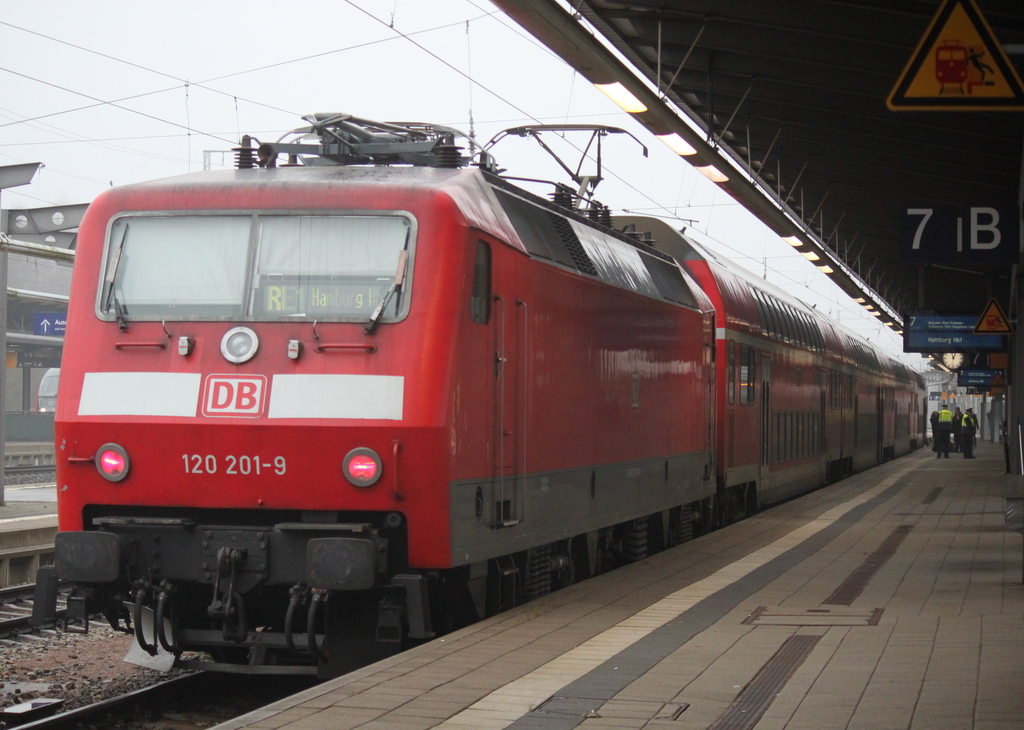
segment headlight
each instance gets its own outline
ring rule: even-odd
[[[130,469],[130,459],[125,449],[116,443],[107,443],[98,450],[95,459],[96,467],[102,477],[112,482],[119,482],[127,476]]]
[[[382,472],[382,463],[380,457],[372,450],[368,448],[355,448],[344,457],[343,464],[343,473],[349,482],[358,487],[369,487],[378,481]]]
[[[224,334],[221,343],[221,352],[225,359],[236,364],[247,362],[255,356],[259,346],[259,339],[254,331],[246,327],[235,327]]]

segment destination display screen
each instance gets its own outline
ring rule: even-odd
[[[367,277],[296,277],[268,276],[261,278],[255,309],[256,314],[274,317],[300,316],[309,317],[326,317],[370,316],[385,296],[393,280],[389,278]],[[390,303],[386,315],[393,315],[395,303]]]

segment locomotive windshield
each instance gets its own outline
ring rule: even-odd
[[[412,219],[400,214],[348,215],[144,215],[119,217],[111,227],[99,310],[102,315],[120,320],[189,319],[231,319],[272,320],[282,318],[367,321],[403,274],[412,238]],[[384,321],[397,318],[406,308],[408,285],[394,291],[381,315]]]

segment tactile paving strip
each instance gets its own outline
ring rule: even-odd
[[[755,726],[785,685],[813,650],[821,637],[809,635],[797,635],[788,638],[770,660],[764,664],[751,681],[721,717],[708,730],[749,730]]]
[[[894,555],[913,527],[912,525],[900,525],[882,543],[821,605],[842,605],[849,606],[861,593],[875,573]]]

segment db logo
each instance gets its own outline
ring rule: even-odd
[[[267,380],[265,376],[207,375],[202,410],[204,416],[257,417],[262,413]]]

